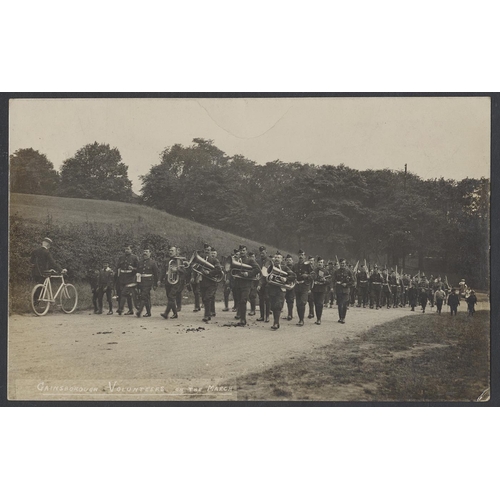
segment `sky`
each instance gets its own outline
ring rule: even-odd
[[[215,145],[229,155],[240,154],[259,163],[276,160],[317,164],[344,165],[359,170],[387,168],[400,171],[408,163],[408,170],[426,179],[440,177],[459,180],[468,177],[490,177],[490,100],[486,97],[405,97],[399,98],[197,99],[19,99],[10,101],[10,154],[21,148],[32,148],[46,155],[57,170],[84,145],[97,141],[118,148],[126,165],[135,192],[139,194],[141,186],[139,176],[147,173],[152,165],[157,164],[163,149],[174,144],[191,145],[193,138],[213,139]]]

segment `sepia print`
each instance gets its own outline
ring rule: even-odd
[[[19,401],[183,401],[480,402],[489,400],[490,338],[489,265],[490,99],[486,97],[194,98],[12,99],[9,112],[10,180],[8,399]]]

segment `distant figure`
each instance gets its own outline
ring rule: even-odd
[[[419,302],[422,308],[422,313],[425,313],[425,311],[428,299],[428,293],[427,288],[422,286],[420,289],[419,298]]]
[[[114,278],[114,271],[110,268],[108,260],[103,263],[103,266],[99,272],[98,289],[98,314],[102,314],[103,310],[103,298],[105,294],[108,304],[108,315],[113,314],[113,308],[112,301]]]
[[[417,305],[418,295],[418,291],[416,282],[415,281],[411,281],[408,290],[408,296],[409,306],[411,307],[411,311],[415,312],[415,308]]]
[[[467,298],[466,297],[466,301],[468,305],[468,316],[473,316],[475,311],[475,305],[477,302],[477,298],[474,290],[470,290],[470,292]]]
[[[447,303],[450,307],[451,311],[451,315],[457,315],[457,309],[460,304],[460,299],[458,291],[454,288],[450,294],[448,298],[448,302]]]
[[[446,296],[446,294],[440,285],[439,288],[435,291],[434,295],[434,299],[437,309],[437,313],[441,315],[442,306]]]
[[[98,303],[99,285],[98,286],[99,279],[99,269],[89,269],[87,272],[87,279],[90,285],[91,290],[92,294],[92,300],[94,311],[94,315],[99,313]]]
[[[467,286],[464,278],[462,278],[462,279],[459,283],[460,296],[463,298],[465,298],[468,288],[468,286]]]

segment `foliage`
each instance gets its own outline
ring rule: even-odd
[[[26,149],[19,149],[10,156],[10,187],[12,192],[24,193],[48,195],[52,195],[57,192],[59,181],[59,175],[52,164],[45,155],[31,148]]]
[[[284,162],[277,160],[260,165],[240,155],[229,157],[208,140],[194,139],[190,148],[177,144],[164,150],[158,163],[142,179],[142,197],[145,204],[244,236],[263,240],[276,247],[296,248],[303,247],[308,254],[332,258],[336,255],[343,255],[352,260],[364,259],[381,264],[396,265],[423,271],[436,270],[445,274],[460,273],[475,287],[488,287],[489,181],[485,179],[465,179],[461,181],[438,179],[424,180],[414,174],[388,170],[356,171],[344,165],[316,165]]]
[[[112,148],[107,144],[99,144],[95,142],[85,146],[77,151],[75,156],[64,161],[61,170],[61,194],[68,197],[85,198],[132,202],[132,184],[128,177],[128,166],[123,163],[120,153],[117,148]]]

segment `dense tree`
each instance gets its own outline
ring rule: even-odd
[[[390,266],[403,266],[413,271],[435,269],[450,273],[462,273],[472,283],[486,284],[488,277],[489,181],[485,179],[465,179],[461,181],[438,179],[424,180],[414,174],[388,170],[357,171],[344,166],[287,163],[277,160],[260,165],[240,155],[229,157],[208,140],[194,139],[190,148],[177,144],[164,150],[158,163],[143,177],[142,196],[146,204],[249,238],[266,241],[277,248],[295,250],[301,247],[309,254],[331,258],[337,255]]]
[[[64,161],[61,170],[61,195],[70,197],[98,199],[120,201],[132,201],[132,185],[128,177],[128,166],[123,163],[120,153],[117,148],[112,148],[107,144],[94,143],[89,144],[78,150],[74,156]]]
[[[48,195],[54,195],[57,191],[59,183],[59,175],[52,164],[45,155],[31,148],[19,149],[10,156],[10,187],[13,192]]]

